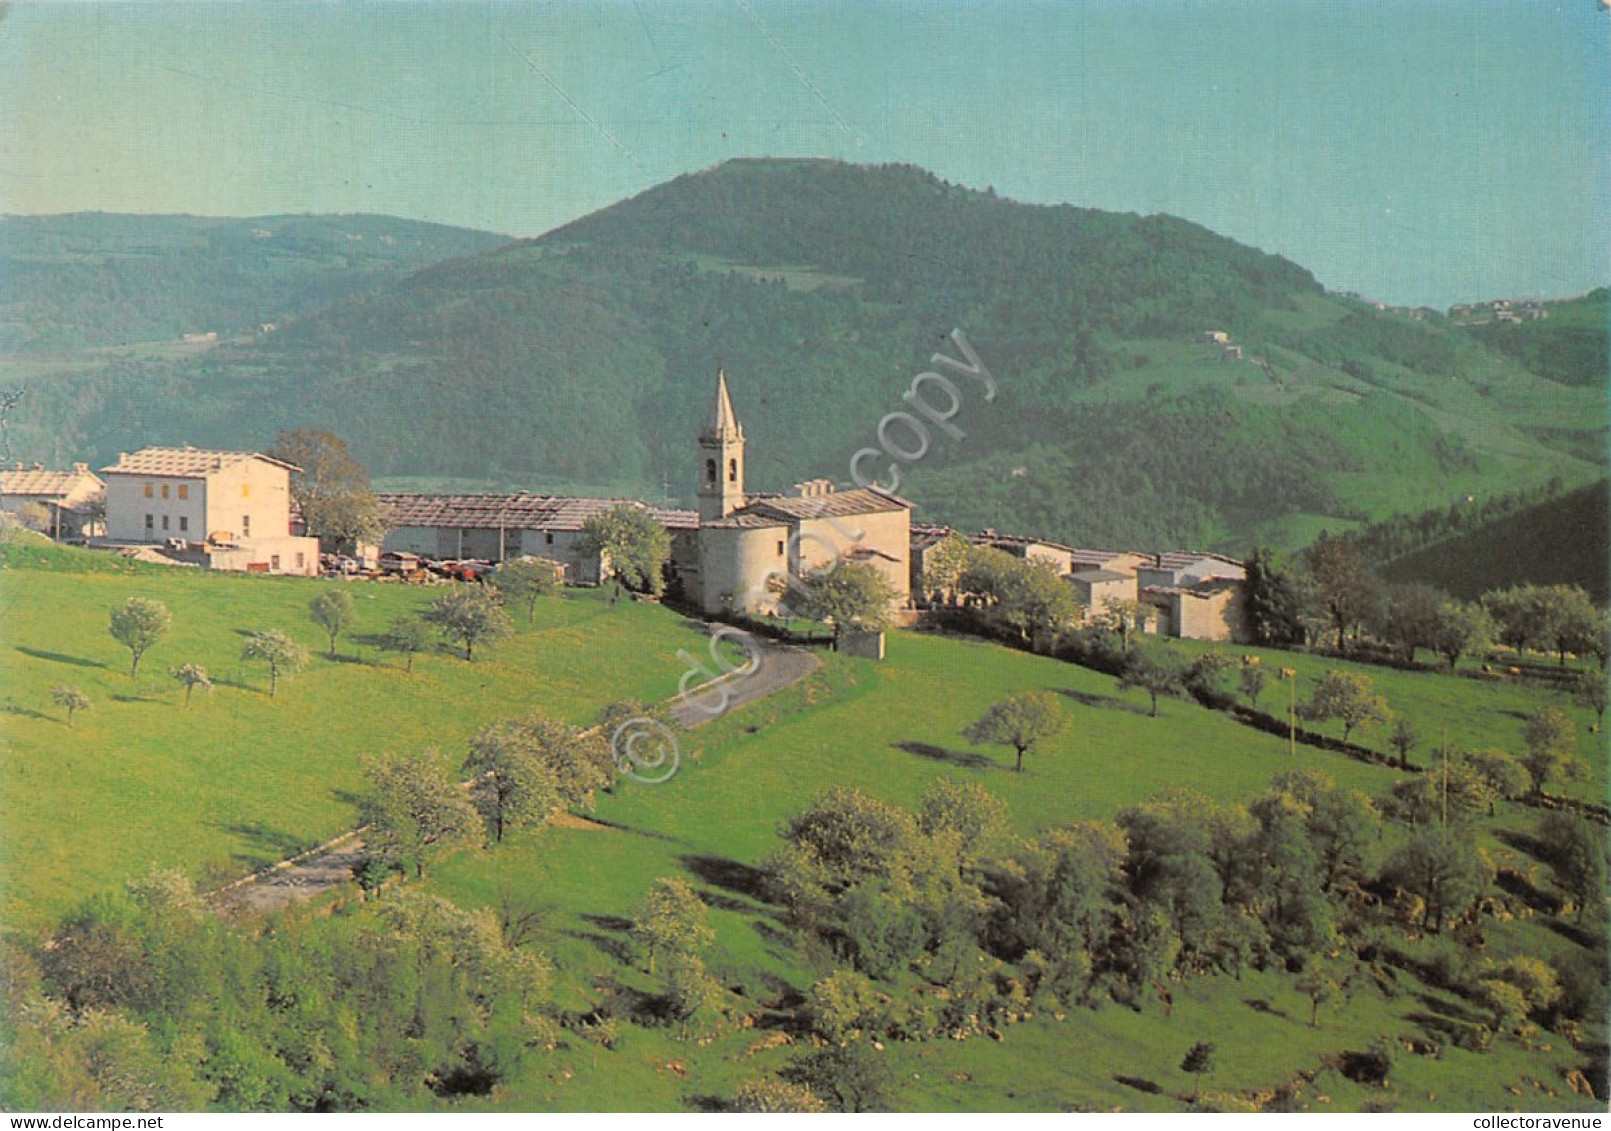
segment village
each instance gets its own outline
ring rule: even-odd
[[[935,581],[934,554],[958,538],[1045,569],[1070,586],[1087,623],[1128,607],[1148,632],[1187,640],[1235,641],[1248,639],[1242,611],[1245,565],[1225,555],[1185,550],[1103,550],[988,529],[968,534],[912,518],[913,503],[876,487],[842,489],[826,478],[803,481],[788,494],[748,492],[745,487],[745,439],[724,374],[719,373],[713,403],[696,440],[701,471],[696,509],[666,509],[628,498],[582,498],[522,492],[503,494],[376,493],[385,537],[337,552],[310,534],[292,489],[294,464],[257,452],[155,446],[126,454],[97,473],[81,462],[64,471],[18,464],[0,472],[0,511],[53,537],[151,561],[216,570],[275,575],[481,579],[500,563],[521,558],[542,558],[569,585],[598,586],[608,575],[610,563],[586,535],[588,520],[622,507],[642,511],[670,535],[669,595],[708,616],[777,616],[779,584],[849,561],[871,564],[890,586],[892,623],[910,626],[925,609],[958,599],[950,580]]]

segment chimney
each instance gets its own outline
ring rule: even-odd
[[[77,462],[72,465],[73,472],[77,474],[87,474],[89,469],[87,463]]]

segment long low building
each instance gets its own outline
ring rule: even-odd
[[[698,514],[693,511],[655,508],[633,499],[551,496],[523,493],[507,494],[464,494],[378,493],[387,533],[382,548],[388,551],[404,551],[435,559],[502,561],[529,555],[550,558],[565,565],[568,577],[583,584],[597,584],[602,572],[598,553],[586,553],[582,528],[589,518],[621,506],[641,507],[676,536],[698,528]]]

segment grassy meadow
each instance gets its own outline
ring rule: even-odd
[[[31,927],[83,897],[156,867],[181,867],[211,884],[263,866],[352,828],[359,756],[369,751],[439,747],[450,760],[462,759],[468,737],[486,722],[536,708],[573,722],[590,721],[611,698],[658,699],[674,694],[686,666],[676,652],[708,655],[701,629],[664,610],[627,601],[611,607],[604,591],[571,590],[538,604],[535,621],[514,610],[515,635],[465,662],[449,647],[417,655],[410,674],[401,656],[380,654],[371,639],[395,617],[425,608],[438,589],[397,584],[252,577],[122,563],[101,554],[11,545],[0,580],[4,641],[0,648],[0,923]],[[160,600],[170,609],[174,628],[145,654],[137,680],[130,676],[130,652],[108,634],[108,611],[131,595]],[[269,699],[267,667],[241,660],[245,632],[281,628],[310,650],[306,670],[280,679],[276,698]],[[356,622],[329,658],[327,637],[308,615],[308,602],[326,586],[346,586],[356,601]],[[168,670],[186,662],[207,666],[217,686],[184,706],[184,691]],[[58,685],[78,686],[94,704],[69,726],[50,693]]]

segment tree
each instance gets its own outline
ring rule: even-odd
[[[846,630],[879,631],[887,628],[896,595],[892,586],[878,569],[869,563],[841,561],[797,579],[793,577],[784,583],[790,612],[819,622],[832,624],[836,641]]]
[[[308,657],[307,650],[278,629],[250,633],[242,652],[242,659],[263,661],[268,665],[270,673],[270,698],[276,697],[278,678],[283,674],[288,676],[299,671],[306,665]]]
[[[461,645],[467,662],[473,662],[473,652],[476,644],[487,644],[509,635],[513,630],[509,617],[496,591],[477,584],[456,584],[446,593],[436,599],[421,615],[422,620],[436,627],[442,636]]]
[[[1331,669],[1324,674],[1313,691],[1305,712],[1309,718],[1317,720],[1339,719],[1344,725],[1343,740],[1346,744],[1354,728],[1367,729],[1388,722],[1390,715],[1385,699],[1374,693],[1373,682],[1363,673]]]
[[[1252,708],[1256,709],[1258,699],[1265,685],[1265,676],[1263,668],[1255,655],[1244,658],[1239,674],[1239,687]]]
[[[1105,628],[1119,635],[1122,651],[1128,655],[1132,635],[1144,632],[1147,624],[1156,619],[1158,610],[1151,604],[1136,599],[1106,598],[1103,603],[1103,612],[1099,621]]]
[[[93,705],[87,694],[75,685],[58,685],[51,689],[50,694],[53,702],[66,711],[66,726],[72,728],[74,712],[91,709]]]
[[[354,552],[360,543],[378,544],[386,533],[379,503],[372,490],[366,469],[353,458],[344,440],[326,431],[309,428],[280,432],[270,455],[298,468],[290,474],[291,497],[301,511],[307,531],[332,552]]]
[[[1197,1042],[1189,1050],[1181,1063],[1181,1069],[1194,1076],[1194,1090],[1191,1099],[1195,1103],[1201,1092],[1201,1077],[1213,1071],[1216,1045],[1209,1042]]]
[[[465,791],[443,770],[434,749],[412,754],[389,752],[364,757],[361,768],[369,787],[359,805],[367,831],[365,835],[367,847],[401,866],[413,865],[416,877],[423,877],[427,858],[476,842],[482,821]]]
[[[798,1081],[817,1095],[827,1098],[839,1111],[855,1113],[882,1111],[888,1106],[888,1095],[895,1083],[895,1074],[887,1059],[866,1041],[859,1040],[843,1044],[828,1044],[814,1050],[797,1063],[793,1071]]]
[[[675,954],[697,956],[714,941],[715,935],[710,925],[707,907],[688,882],[676,877],[659,878],[645,897],[634,916],[631,932],[634,941],[646,957],[647,973],[654,975],[657,957]]]
[[[702,958],[694,954],[675,950],[667,956],[663,978],[666,992],[665,998],[671,1017],[679,1023],[681,1038],[687,1039],[690,1021],[701,1013],[719,1006],[724,996],[723,987],[709,972]]]
[[[1551,864],[1557,884],[1571,897],[1577,908],[1576,917],[1580,923],[1589,905],[1603,901],[1607,863],[1605,837],[1600,829],[1583,818],[1567,812],[1551,811],[1544,815],[1539,828],[1539,839],[1543,845],[1545,859]]]
[[[383,652],[401,654],[406,657],[406,670],[411,672],[415,655],[424,650],[426,643],[424,626],[420,620],[412,616],[400,615],[393,620],[385,633],[380,636],[378,646]]]
[[[1256,643],[1267,645],[1287,645],[1303,643],[1305,635],[1302,616],[1303,599],[1289,572],[1282,568],[1280,561],[1268,547],[1260,546],[1255,549],[1245,563],[1244,604],[1248,626]]]
[[[17,521],[30,530],[47,535],[52,534],[56,522],[52,509],[44,504],[37,502],[28,502],[19,507],[14,513]]]
[[[1398,716],[1394,721],[1394,727],[1388,742],[1398,754],[1400,766],[1405,769],[1410,768],[1409,753],[1420,742],[1420,735],[1411,721],[1406,716]]]
[[[210,693],[213,688],[213,682],[208,671],[204,666],[192,663],[189,663],[170,669],[170,675],[185,688],[184,707],[188,709],[194,690],[198,687]]]
[[[1546,785],[1559,775],[1573,781],[1582,774],[1583,766],[1576,754],[1577,736],[1575,725],[1563,712],[1553,707],[1543,707],[1530,716],[1523,728],[1524,753],[1521,760],[1531,779],[1534,793],[1542,797]]]
[[[1036,636],[1049,637],[1070,627],[1079,619],[1081,608],[1073,588],[1056,573],[1051,563],[1039,560],[1027,561],[993,548],[976,548],[958,582],[959,590],[983,604],[986,619],[1011,632],[1024,644],[1032,643]]]
[[[1608,688],[1605,671],[1595,672],[1583,671],[1574,687],[1574,702],[1592,711],[1596,718],[1596,729],[1602,728],[1607,705]]]
[[[1066,726],[1066,719],[1058,699],[1050,692],[1025,692],[996,703],[981,718],[964,730],[963,735],[969,742],[1010,746],[1016,753],[1015,771],[1021,772],[1024,755],[1040,742],[1057,734]]]
[[[1147,691],[1150,701],[1149,717],[1157,718],[1159,696],[1178,696],[1183,688],[1184,671],[1172,655],[1149,649],[1139,649],[1128,655],[1118,679],[1119,690],[1138,688]]]
[[[614,582],[613,601],[619,598],[623,584],[634,590],[658,596],[664,591],[664,570],[670,555],[670,535],[666,528],[643,508],[627,504],[589,516],[583,524],[582,548],[584,553],[600,555],[602,568],[606,569]]]
[[[492,829],[495,842],[501,843],[508,829],[541,823],[561,804],[560,791],[553,767],[546,758],[541,739],[533,728],[507,723],[495,723],[482,728],[471,741],[468,754],[461,771],[472,774],[476,780],[471,792],[478,807]]]
[[[1344,647],[1346,631],[1357,627],[1370,617],[1377,599],[1376,582],[1352,543],[1342,538],[1323,534],[1305,553],[1305,559],[1314,582],[1318,599],[1326,610],[1336,634],[1336,647],[1340,650]]]
[[[534,620],[536,604],[539,598],[557,591],[560,586],[561,568],[559,563],[544,558],[524,557],[503,562],[492,575],[491,583],[502,595],[506,602],[525,602],[529,621]]]
[[[1486,799],[1489,817],[1496,814],[1498,800],[1515,800],[1524,795],[1529,787],[1529,775],[1525,768],[1506,752],[1495,748],[1464,753],[1460,761],[1476,782],[1480,795]]]
[[[1420,898],[1424,906],[1422,926],[1436,933],[1444,922],[1463,913],[1475,901],[1491,878],[1491,870],[1484,856],[1470,840],[1451,830],[1429,828],[1413,835],[1408,843],[1390,857],[1383,870],[1384,878],[1390,883]]]
[[[111,610],[109,631],[113,637],[131,651],[131,677],[136,678],[142,657],[150,647],[171,629],[172,617],[166,606],[157,600],[130,596],[122,605]]]
[[[331,588],[319,593],[309,604],[310,615],[314,622],[324,629],[329,639],[329,658],[335,659],[338,638],[343,631],[352,624],[355,612],[353,600],[349,592],[344,589]]]
[[[923,586],[931,603],[939,603],[954,595],[961,577],[968,567],[974,548],[970,542],[955,532],[950,532],[923,556]]]
[[[1311,1019],[1309,1024],[1311,1028],[1320,1028],[1319,1014],[1322,1004],[1338,997],[1342,991],[1341,980],[1327,964],[1314,961],[1296,983],[1296,988],[1311,1001]]]
[[[1467,654],[1481,656],[1492,648],[1497,629],[1492,618],[1482,604],[1474,602],[1444,601],[1439,607],[1431,645],[1448,663],[1451,668],[1455,667],[1461,657]]]
[[[936,781],[924,794],[919,803],[918,826],[928,837],[953,836],[959,868],[966,868],[978,861],[984,850],[1003,834],[1007,826],[1007,807],[1005,802],[976,783],[966,782],[960,783],[947,778]]]
[[[1380,636],[1397,647],[1406,661],[1413,661],[1418,648],[1435,648],[1440,638],[1441,610],[1447,602],[1443,594],[1429,585],[1415,584],[1392,586],[1380,611]]]

